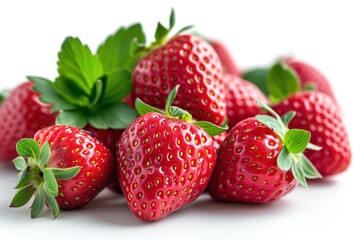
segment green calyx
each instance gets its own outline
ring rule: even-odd
[[[276,112],[264,103],[260,101],[257,101],[260,106],[273,115],[274,116],[262,115],[257,115],[256,119],[274,131],[283,141],[283,147],[278,156],[277,160],[277,164],[279,168],[285,171],[291,170],[296,180],[303,186],[307,187],[306,179],[321,178],[320,174],[309,160],[303,153],[304,149],[321,150],[321,147],[315,145],[310,143],[311,132],[299,129],[289,129],[288,125],[296,113],[292,111],[280,117]]]
[[[17,177],[17,182],[15,188],[17,191],[9,207],[21,207],[28,203],[33,196],[35,196],[34,200],[30,208],[31,210],[31,218],[37,217],[42,211],[44,209],[45,203],[49,206],[53,216],[55,218],[59,215],[60,209],[58,204],[55,198],[59,195],[57,180],[66,180],[75,177],[80,171],[81,167],[75,167],[63,169],[55,168],[51,168],[47,166],[51,153],[49,144],[46,141],[40,148],[37,142],[33,139],[24,138],[17,143],[16,148],[19,156],[12,161],[16,169],[20,171]]]
[[[165,110],[161,110],[153,107],[145,103],[137,97],[135,104],[136,109],[140,115],[143,115],[151,112],[155,112],[166,116],[170,118],[178,119],[186,121],[201,128],[208,133],[210,137],[220,134],[229,128],[226,126],[218,126],[210,122],[204,121],[193,121],[191,114],[187,111],[181,108],[176,106],[171,106],[176,96],[180,85],[178,85],[172,89],[167,98],[165,106]]]
[[[140,24],[135,24],[127,28],[121,28],[113,35],[109,36],[106,40],[99,48],[96,54],[93,54],[88,46],[83,44],[78,38],[71,37],[67,37],[63,43],[60,51],[58,55],[58,71],[59,75],[54,82],[44,78],[31,76],[27,78],[36,84],[33,89],[41,94],[40,99],[41,101],[52,105],[52,111],[59,113],[55,123],[60,124],[66,124],[82,128],[89,124],[98,129],[122,129],[127,127],[137,116],[136,111],[128,105],[121,102],[123,98],[129,95],[132,89],[131,72],[139,58],[135,53],[145,41],[145,37]]]
[[[7,97],[9,93],[9,91],[8,90],[4,90],[0,92],[0,106],[2,103]]]

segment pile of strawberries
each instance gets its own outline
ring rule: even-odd
[[[47,205],[56,219],[61,209],[76,209],[84,206],[107,186],[124,195],[132,212],[140,219],[154,221],[162,218],[192,202],[206,191],[215,199],[220,201],[262,203],[274,201],[287,194],[299,184],[307,187],[307,179],[320,178],[340,173],[348,168],[351,158],[348,138],[342,119],[342,113],[326,78],[310,65],[293,59],[283,58],[270,67],[242,72],[236,66],[225,46],[218,42],[204,39],[192,34],[183,33],[190,27],[185,27],[172,37],[167,37],[175,24],[175,16],[172,10],[168,28],[159,22],[155,34],[155,41],[147,46],[141,24],[121,28],[106,39],[95,54],[77,38],[69,37],[65,39],[58,56],[58,77],[53,81],[40,77],[28,76],[29,80],[11,91],[4,99],[0,106],[0,161],[12,162],[19,171],[16,187],[17,191],[10,206],[21,207],[34,198],[31,208],[31,217],[38,217]]]

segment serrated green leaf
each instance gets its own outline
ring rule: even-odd
[[[290,95],[296,92],[300,91],[300,83],[296,74],[293,69],[288,66],[288,65],[284,63],[278,62],[271,67],[268,73],[267,78],[267,85],[269,90],[270,100],[275,103],[281,101]]]
[[[19,190],[18,191],[14,197],[10,205],[10,207],[15,207],[15,208],[24,206],[26,204],[29,202],[35,190],[32,185],[27,186]]]
[[[302,155],[301,159],[300,160],[300,164],[303,170],[305,177],[311,179],[319,178],[323,177],[321,175],[316,168],[310,161],[306,156]]]
[[[27,168],[22,171],[18,173],[16,187],[15,185],[15,189],[21,189],[31,184],[32,182],[31,176],[29,172],[28,168]]]
[[[170,108],[174,100],[175,99],[180,85],[178,85],[174,87],[169,94],[166,100],[165,108],[165,112],[167,116],[171,116],[172,115],[170,111]]]
[[[69,102],[58,93],[55,89],[54,83],[47,79],[39,77],[31,76],[26,77],[32,82],[36,84],[33,88],[33,90],[41,94],[42,95],[38,98],[44,103],[52,104],[52,112],[56,112],[60,110],[70,110],[78,108],[73,104]]]
[[[83,45],[78,38],[71,37],[67,37],[63,43],[61,50],[58,55],[59,58],[58,63],[58,71],[61,77],[74,80],[81,88],[84,91],[89,95],[91,94],[91,90],[96,80],[102,77],[104,73],[99,59],[97,55],[93,55],[87,45]]]
[[[294,177],[302,186],[307,187],[307,184],[303,170],[300,168],[299,164],[293,164],[291,167],[292,173]]]
[[[58,94],[64,99],[73,105],[77,106],[77,110],[79,106],[80,107],[86,107],[90,105],[90,101],[91,89],[89,90],[84,91],[84,89],[80,84],[79,80],[75,80],[68,78],[65,76],[58,76],[55,81],[54,86]],[[95,84],[96,79],[93,83]]]
[[[44,187],[44,190],[45,200],[48,205],[49,206],[53,216],[55,218],[59,215],[60,211],[59,205],[58,204],[55,198],[51,193],[49,189],[46,187]]]
[[[86,126],[88,122],[88,117],[86,113],[80,110],[78,111],[73,110],[75,111],[64,111],[59,113],[56,119],[56,124],[59,125],[67,125],[74,126],[80,128],[82,128]]]
[[[296,112],[295,111],[291,111],[287,113],[282,116],[281,118],[285,126],[288,127],[288,126],[290,122],[294,117],[296,114]]]
[[[43,169],[46,164],[49,160],[51,154],[50,147],[48,143],[49,142],[45,142],[42,146],[40,150],[39,160],[38,161],[40,169]]]
[[[154,112],[165,115],[165,112],[159,109],[153,107],[147,104],[138,98],[137,98],[135,102],[135,107],[139,114],[142,115],[146,114],[147,113]]]
[[[44,182],[50,191],[51,194],[55,197],[59,196],[58,195],[58,185],[55,177],[51,171],[49,169],[45,168],[43,172],[44,176]]]
[[[17,170],[21,171],[25,170],[28,166],[28,165],[25,159],[24,158],[19,156],[20,157],[17,157],[12,161],[14,165]]]
[[[114,34],[108,37],[103,44],[99,47],[97,51],[105,73],[108,75],[115,69],[126,69],[132,71],[133,68],[138,60],[140,56],[134,55],[131,52],[137,51],[138,46],[145,43],[145,35],[142,29],[142,25],[138,23],[132,25],[127,28],[122,27]],[[137,44],[133,44],[135,40]],[[136,47],[136,50],[131,48]]]
[[[259,68],[251,69],[245,72],[242,78],[254,84],[267,96],[269,95],[269,91],[267,85],[267,78],[268,70],[270,69],[266,68],[262,67],[263,68]]]
[[[311,143],[309,142],[306,148],[310,150],[319,151],[323,148],[322,147]]]
[[[260,122],[274,131],[279,137],[283,138],[285,134],[286,130],[276,119],[270,116],[266,115],[257,115],[255,118]]]
[[[40,153],[40,149],[38,144],[34,139],[28,138],[24,138],[20,140],[19,140],[16,145],[16,149],[19,155],[26,158],[28,157],[32,157],[36,159],[38,159]]]
[[[197,126],[201,128],[206,132],[208,133],[208,135],[212,137],[220,134],[228,129],[228,127],[221,127],[214,124],[210,122],[204,121],[195,121],[197,122],[192,122],[192,124]]]
[[[169,32],[169,30],[163,26],[159,21],[158,23],[155,34],[155,39],[159,42],[161,42],[163,38],[165,38]]]
[[[30,208],[31,210],[31,218],[35,218],[39,216],[39,214],[43,211],[45,204],[45,196],[44,192],[40,189],[36,192],[35,198]]]
[[[305,149],[308,145],[310,139],[311,133],[308,131],[303,130],[299,129],[291,129],[286,132],[286,133],[284,137],[284,143],[289,152],[294,154],[298,154],[304,151]]]
[[[130,72],[126,70],[115,69],[109,73],[104,82],[104,88],[105,88],[103,97],[101,98],[100,103],[103,105],[120,102],[123,98],[127,96],[131,93],[132,87],[131,73]]]
[[[290,168],[292,163],[291,159],[291,155],[289,151],[288,151],[286,147],[283,147],[283,148],[280,152],[277,159],[277,164],[279,168],[285,171],[288,171]]]
[[[77,166],[76,167],[66,168],[67,169],[55,168],[46,168],[50,171],[51,171],[54,176],[57,180],[66,180],[70,179],[74,177],[80,172],[81,168],[82,167]]]
[[[93,113],[89,117],[89,122],[92,127],[100,129],[106,129],[110,128],[115,129],[124,129],[133,121],[138,117],[136,110],[125,103],[119,103],[115,104],[104,106],[98,109]]]

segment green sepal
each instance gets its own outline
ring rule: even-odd
[[[289,152],[294,154],[298,154],[304,151],[308,144],[311,136],[311,134],[309,131],[298,129],[291,129],[286,132],[286,133],[284,137],[284,143]]]
[[[171,106],[170,109],[170,116],[176,117],[176,118],[190,122],[192,121],[192,117],[190,113],[187,111],[179,107],[173,106]]]
[[[158,22],[155,34],[155,38],[157,42],[160,42],[168,35],[169,31],[168,29],[163,26],[160,22]]]
[[[284,171],[288,171],[291,167],[292,163],[291,156],[291,154],[286,147],[285,145],[280,152],[277,159],[277,164],[280,169]]]
[[[77,167],[65,168],[67,169],[55,168],[47,168],[54,176],[57,180],[66,180],[70,179],[74,177],[80,172],[81,168],[80,166],[75,166]]]
[[[180,86],[181,85],[176,85],[171,91],[168,96],[166,100],[165,109],[165,113],[167,116],[171,116],[172,114],[170,108],[177,94],[178,90]]]
[[[259,68],[251,69],[246,71],[242,77],[244,79],[254,84],[267,96],[269,96],[269,92],[267,84],[267,80],[268,68],[261,67]]]
[[[58,186],[57,181],[51,170],[48,169],[46,168],[43,170],[44,182],[48,188],[51,194],[55,197],[59,196],[58,195]]]
[[[115,103],[117,104],[107,105],[99,108],[95,111],[89,115],[88,120],[90,124],[95,128],[100,129],[106,129],[110,128],[115,129],[124,129],[133,121],[138,117],[136,110],[125,103]]]
[[[307,184],[304,172],[303,171],[299,164],[294,164],[291,166],[291,170],[294,177],[302,186],[307,187]]]
[[[317,91],[317,87],[313,84],[306,84],[303,89],[305,90],[303,91]]]
[[[267,84],[269,91],[269,98],[274,104],[281,101],[290,95],[296,92],[300,91],[300,83],[296,74],[294,70],[286,64],[281,62],[276,62],[270,69],[267,75]]]
[[[4,100],[8,97],[10,91],[8,90],[4,90],[0,91],[0,106]]]
[[[59,125],[66,125],[75,126],[79,128],[82,128],[86,126],[88,122],[87,115],[84,111],[80,110],[71,110],[69,111],[63,111],[59,113],[56,119],[56,124]]]
[[[99,101],[103,94],[104,85],[102,80],[100,79],[96,81],[92,91],[91,102],[90,106],[92,107],[96,106],[96,105]]]
[[[284,114],[281,118],[285,126],[288,127],[289,124],[291,120],[295,117],[296,113],[295,111],[289,111],[288,113]]]
[[[45,186],[44,187],[44,192],[45,200],[48,205],[49,206],[53,216],[55,218],[59,215],[60,211],[59,205],[58,204],[55,198],[51,193],[49,189]]]
[[[283,138],[285,134],[286,130],[276,119],[270,116],[264,115],[257,115],[255,118],[260,122],[268,127],[274,131],[279,137]]]
[[[107,75],[103,81],[104,83],[104,93],[100,101],[101,105],[105,105],[120,102],[123,98],[127,96],[131,93],[132,87],[131,74],[128,70],[120,69],[114,69]]]
[[[311,143],[309,142],[306,148],[307,149],[311,150],[318,151],[322,149],[322,147]]]
[[[17,142],[16,147],[17,153],[21,156],[26,158],[28,157],[32,157],[36,159],[38,159],[40,153],[40,149],[39,146],[35,140],[30,138],[23,138]]]
[[[140,115],[144,115],[151,112],[155,112],[160,114],[165,115],[165,112],[149,105],[150,104],[147,104],[138,98],[137,98],[135,102],[135,107],[138,112]]]
[[[17,170],[21,171],[25,170],[28,166],[28,165],[24,158],[19,156],[20,157],[17,157],[12,161],[14,165]]]
[[[22,171],[18,173],[17,178],[17,182],[15,186],[15,189],[20,189],[25,187],[31,184],[32,182],[31,176],[28,168],[27,168]]]
[[[169,30],[170,32],[173,28],[175,24],[175,12],[173,8],[172,7],[170,16],[169,21]]]
[[[11,202],[10,207],[15,207],[15,208],[24,206],[26,204],[29,202],[35,190],[35,188],[31,185],[29,185],[17,191],[16,195],[14,197]]]
[[[54,84],[54,82],[44,78],[32,76],[27,76],[27,77],[31,82],[35,83],[33,90],[41,94],[39,98],[41,102],[52,104],[51,112],[56,112],[60,110],[68,110],[77,109],[76,105],[69,102],[56,91]]]
[[[206,132],[208,133],[208,135],[212,137],[220,134],[228,129],[228,127],[221,127],[214,124],[210,122],[204,121],[194,121],[196,122],[192,122],[192,124],[197,126],[201,128]]]
[[[321,178],[323,177],[321,175],[316,168],[305,155],[302,155],[301,160],[300,158],[300,163],[302,167],[305,177],[310,179]]]
[[[175,36],[180,34],[181,33],[186,31],[194,27],[194,25],[189,25],[187,26],[186,26],[182,28],[178,31],[175,33]]]
[[[40,150],[40,154],[39,157],[38,162],[40,169],[43,169],[46,165],[49,160],[51,153],[50,147],[48,143],[49,142],[45,142],[42,146]]]
[[[30,208],[31,210],[31,218],[35,218],[39,216],[39,215],[43,210],[45,206],[45,196],[41,186],[37,192],[35,196],[34,200]]]

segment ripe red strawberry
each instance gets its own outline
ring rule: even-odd
[[[88,125],[85,129],[92,133],[95,137],[97,137],[105,146],[105,147],[109,149],[115,158],[116,152],[117,146],[116,146],[122,133],[123,133],[124,129],[99,129],[95,128],[90,125]]]
[[[154,48],[138,61],[132,74],[133,86],[132,95],[134,99],[139,98],[152,106],[160,108],[164,108],[166,99],[170,92],[176,85],[180,85],[178,96],[174,104],[190,112],[195,119],[208,121],[218,125],[224,124],[226,117],[226,113],[225,94],[223,88],[223,82],[221,72],[221,64],[218,56],[210,44],[196,36],[189,34],[177,35],[167,41],[167,36],[174,24],[174,16],[172,11],[170,23],[170,28],[166,29],[159,23],[156,34],[156,42],[152,44]]]
[[[170,107],[176,93],[177,88],[170,93],[165,112],[152,108],[137,100],[136,107],[142,115],[129,125],[120,139],[117,153],[119,181],[130,208],[138,218],[149,221],[154,221],[164,217],[193,201],[203,192],[206,187],[215,164],[216,154],[212,139],[200,126],[205,127],[212,124],[208,122],[191,122],[191,117],[188,112],[176,107]]]
[[[295,188],[297,181],[306,186],[306,182],[305,177],[310,178],[319,177],[319,174],[302,153],[302,152],[308,145],[310,136],[309,132],[297,129],[293,129],[289,130],[286,126],[293,115],[293,112],[286,115],[283,122],[279,116],[269,108],[263,105],[265,107],[274,114],[275,118],[260,115],[243,120],[230,130],[227,137],[218,150],[217,162],[208,188],[210,195],[217,200],[239,202],[245,202],[262,203],[277,200]]]
[[[224,79],[226,91],[226,104],[227,108],[228,124],[230,129],[235,126],[239,122],[247,118],[256,116],[258,114],[262,114],[263,112],[260,107],[256,102],[257,99],[263,102],[268,103],[266,96],[253,84],[242,79],[235,75],[229,74],[225,74]]]
[[[296,73],[301,83],[302,88],[306,88],[308,86],[313,86],[318,91],[324,93],[328,95],[334,100],[336,100],[336,99],[330,84],[326,78],[325,76],[312,66],[304,62],[292,59],[285,59],[285,63],[289,65]]]
[[[221,42],[213,39],[209,41],[210,44],[214,49],[218,55],[223,68],[224,73],[226,73],[233,74],[238,76],[242,76],[243,73],[242,72],[238,67],[233,57],[227,47]]]
[[[31,137],[40,129],[51,125],[55,123],[55,116],[50,111],[50,105],[42,103],[38,100],[39,94],[32,90],[33,83],[29,82],[25,82],[11,91],[8,96],[1,105],[0,112],[0,134],[1,138],[0,151],[0,161],[4,161],[9,162],[17,156],[16,149],[16,143],[22,138]]]
[[[213,137],[212,137],[214,144],[215,149],[217,150],[225,139],[227,135],[227,132],[224,132],[220,134]]]
[[[23,171],[19,175],[17,186],[18,191],[13,200],[11,207],[20,207],[26,204],[34,193],[35,197],[34,202],[31,208],[31,216],[36,217],[40,214],[46,202],[50,208],[55,219],[59,213],[59,208],[64,209],[73,209],[81,207],[90,202],[109,182],[114,175],[115,167],[115,162],[109,150],[99,141],[82,130],[77,128],[63,125],[55,125],[38,131],[35,135],[33,139],[23,139],[18,142],[17,146],[17,150],[20,156],[13,161],[18,170]],[[28,158],[26,162],[24,158]]]
[[[351,153],[349,141],[345,127],[342,119],[341,112],[331,97],[322,93],[311,91],[313,92],[305,92],[294,94],[272,108],[280,114],[292,110],[298,112],[289,126],[293,128],[300,128],[308,130],[312,132],[311,138],[311,142],[322,147],[322,151],[316,151],[306,150],[304,153],[316,167],[322,175],[331,175],[339,173],[347,169],[351,160]]]

